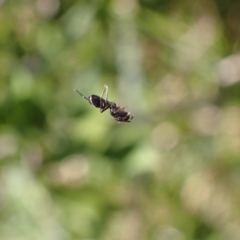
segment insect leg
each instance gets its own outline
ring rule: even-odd
[[[108,102],[107,98],[108,100],[108,86],[106,85],[104,85],[104,88],[102,93],[100,97],[100,112],[103,112],[102,105],[102,100],[105,93],[106,91],[106,102]]]
[[[103,98],[105,91],[106,93],[106,102],[108,99],[108,86],[106,85],[104,85],[104,88],[102,93],[100,97]]]
[[[120,112],[118,111],[122,111],[126,108],[124,107],[118,107],[117,111],[114,113]]]

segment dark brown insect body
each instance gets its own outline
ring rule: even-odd
[[[108,87],[106,84],[102,93],[101,96],[93,95],[93,94],[87,97],[85,96],[77,90],[74,90],[79,94],[85,99],[92,105],[97,108],[100,108],[100,111],[101,113],[107,110],[108,109],[110,109],[110,113],[111,115],[116,121],[121,122],[131,122],[132,118],[133,120],[134,115],[129,112],[124,111],[124,107],[122,108],[118,106],[117,106],[115,102],[108,101]],[[103,96],[106,91],[106,99],[103,99]]]
[[[123,110],[125,109],[118,106],[117,107],[115,103],[115,106],[110,108],[110,113],[115,120],[119,122],[131,122],[132,118],[133,120],[134,115],[130,115],[132,114],[130,112],[126,112]]]

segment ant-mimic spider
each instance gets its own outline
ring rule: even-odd
[[[124,109],[126,108],[117,106],[115,102],[108,101],[108,86],[104,84],[104,88],[102,93],[101,96],[98,96],[93,94],[87,97],[77,90],[75,90],[77,93],[85,99],[92,105],[97,108],[100,108],[100,112],[102,113],[108,109],[110,109],[110,113],[111,115],[116,121],[121,122],[131,122],[132,118],[133,120],[134,115],[129,112],[125,112]],[[106,99],[103,98],[103,97],[106,92]]]

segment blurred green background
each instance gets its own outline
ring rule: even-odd
[[[203,1],[181,0],[25,0],[0,0],[0,240],[140,240],[240,240],[240,234],[240,14],[240,1],[207,0]],[[86,95],[101,94],[104,84],[109,85],[109,99],[135,114],[133,122],[117,124],[107,111],[102,114],[72,90],[77,89]]]

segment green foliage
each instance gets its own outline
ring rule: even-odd
[[[239,197],[240,167],[240,106],[239,37],[240,6],[237,1],[224,2],[219,0],[200,2],[191,1],[123,0],[102,0],[98,1],[70,0],[0,1],[0,180],[0,239],[15,240],[48,240],[88,239],[113,240],[231,240],[240,239],[239,221],[240,207]],[[109,99],[135,114],[133,122],[117,124],[107,111],[102,114],[72,90],[77,89],[87,96],[91,94],[101,95],[105,83],[109,86]]]

